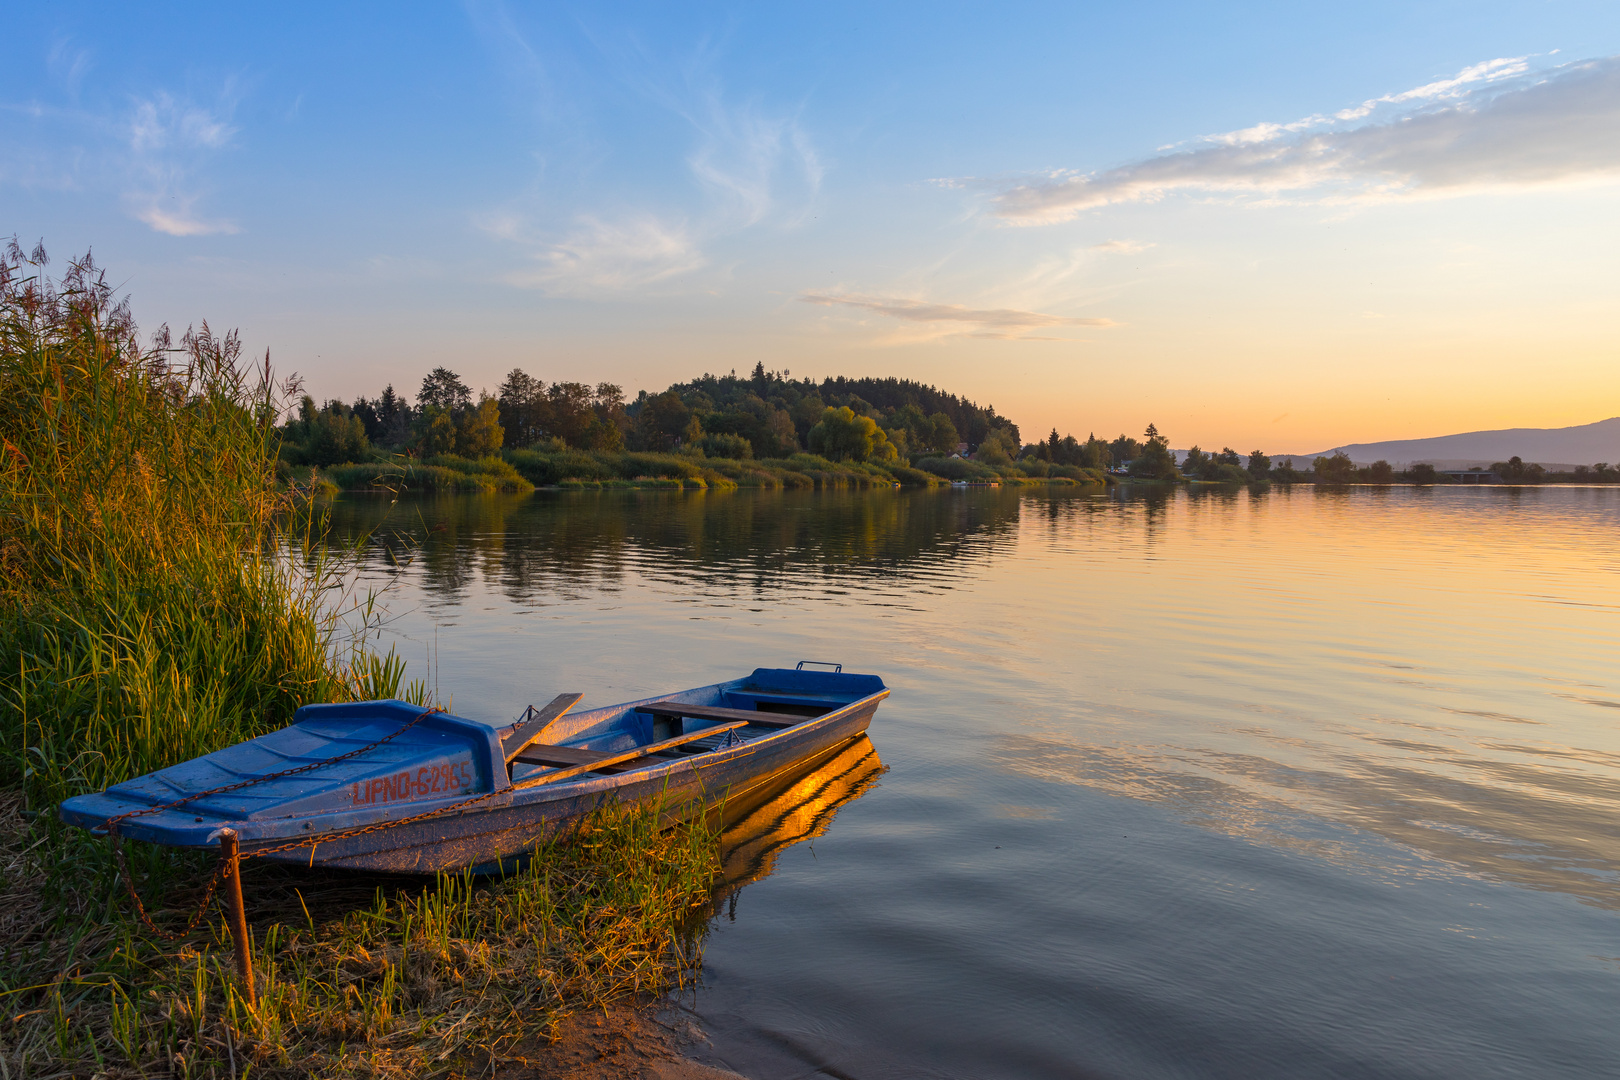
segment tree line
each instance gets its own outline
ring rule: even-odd
[[[1309,477],[1319,484],[1341,484],[1360,483],[1381,484],[1402,483],[1425,485],[1452,483],[1457,481],[1430,463],[1414,463],[1399,471],[1384,459],[1359,467],[1342,451],[1332,455],[1315,458]],[[1590,466],[1578,465],[1567,471],[1550,472],[1542,464],[1525,462],[1518,456],[1511,456],[1507,462],[1494,462],[1488,467],[1482,464],[1458,471],[1493,474],[1498,481],[1513,484],[1568,483],[1620,483],[1620,468],[1603,461]]]
[[[377,397],[319,403],[306,394],[282,427],[282,458],[290,464],[320,466],[363,461],[378,454],[483,458],[507,449],[573,449],[599,452],[701,450],[709,457],[779,459],[805,450],[836,460],[889,464],[924,456],[974,452],[988,443],[1011,459],[1020,449],[1018,426],[993,410],[915,381],[894,379],[792,379],[788,371],[772,372],[759,363],[748,377],[708,375],[627,401],[622,388],[612,383],[546,382],[514,368],[493,393],[475,394],[457,373],[441,365],[425,376],[413,402],[390,384]]]
[[[723,459],[782,459],[805,451],[831,460],[887,466],[922,465],[938,475],[983,479],[997,470],[1043,476],[1083,469],[1157,481],[1194,480],[1228,483],[1447,483],[1450,479],[1427,463],[1397,470],[1385,460],[1360,467],[1342,452],[1316,458],[1306,470],[1256,449],[1245,455],[1228,446],[1215,453],[1193,445],[1178,463],[1164,436],[1150,423],[1141,438],[1060,435],[1055,427],[1044,441],[1023,443],[1016,423],[966,399],[911,380],[863,378],[796,379],[758,363],[749,376],[709,374],[655,394],[643,391],[629,401],[618,384],[548,383],[514,368],[492,393],[474,393],[456,372],[441,365],[425,375],[413,402],[390,384],[376,397],[318,404],[307,394],[282,426],[281,458],[289,465],[327,466],[394,455],[426,459],[449,455],[484,460],[506,449],[681,452]],[[1620,482],[1620,469],[1604,462],[1556,474],[1516,456],[1489,468],[1506,483]]]

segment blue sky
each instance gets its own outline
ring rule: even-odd
[[[0,234],[44,241],[58,260],[90,247],[132,295],[142,322],[230,326],[323,398],[414,387],[440,363],[491,389],[515,365],[545,380],[613,381],[633,391],[761,361],[800,375],[894,375],[924,380],[992,404],[1027,428],[1115,434],[1154,422],[1177,442],[1290,451],[1475,428],[1575,424],[1619,413],[1620,4],[1402,4],[1362,5],[729,5],[524,5],[292,7],[245,13],[206,6],[32,9],[8,15],[8,63],[0,75]]]

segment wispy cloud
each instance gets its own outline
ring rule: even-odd
[[[63,38],[56,41],[46,56],[47,69],[53,80],[71,97],[76,97],[85,76],[92,69],[94,58],[89,49],[78,46],[69,39]]]
[[[646,208],[584,212],[562,226],[564,235],[532,223],[543,215],[512,208],[487,218],[483,225],[491,235],[526,246],[541,269],[508,275],[510,283],[573,295],[633,290],[664,282],[710,265],[706,247],[766,222],[791,227],[808,213],[823,172],[809,138],[791,120],[770,117],[750,107],[728,109],[717,99],[703,103],[701,116],[694,120],[699,139],[684,165],[705,194],[684,215]],[[783,208],[781,194],[784,185],[797,190],[791,206]],[[649,201],[668,202],[667,192]]]
[[[562,239],[539,244],[531,266],[508,274],[507,283],[527,288],[539,288],[553,294],[580,296],[618,292],[653,285],[703,267],[705,260],[693,239],[680,227],[667,224],[651,217],[607,222],[584,217],[576,229]],[[517,239],[510,221],[493,223],[491,231],[498,236],[504,230],[510,238]]]
[[[236,130],[227,120],[225,110],[210,110],[161,91],[149,98],[136,101],[127,125],[129,185],[122,198],[132,215],[158,232],[185,237],[240,231],[232,221],[199,215],[198,206],[204,196],[196,176],[208,155],[227,146]]]
[[[1487,85],[1525,74],[1530,68],[1528,57],[1494,59],[1470,66],[1451,78],[1437,80],[1409,90],[1366,100],[1359,105],[1328,114],[1317,114],[1287,123],[1261,123],[1244,129],[1205,137],[1198,141],[1229,145],[1240,145],[1269,141],[1278,137],[1332,124],[1363,119],[1386,106],[1463,98],[1479,89],[1482,84]]]
[[[1015,309],[973,309],[962,305],[931,303],[915,299],[807,293],[797,298],[802,302],[820,305],[849,307],[872,312],[904,323],[921,324],[926,328],[923,338],[937,338],[959,336],[1027,341],[1066,340],[1061,338],[1031,336],[1034,331],[1064,327],[1106,328],[1119,325],[1112,320],[1104,318],[1063,316]]]
[[[130,124],[130,146],[136,153],[149,154],[172,150],[215,149],[224,146],[237,129],[213,113],[188,102],[178,101],[168,94],[160,92],[151,99],[138,101],[135,106]]]
[[[240,231],[234,221],[206,212],[210,185],[205,180],[221,153],[228,151],[238,133],[230,118],[237,92],[233,83],[227,82],[212,107],[160,90],[113,109],[91,109],[78,104],[33,100],[23,103],[0,103],[0,114],[21,118],[25,124],[0,158],[0,185],[99,193],[116,200],[127,214],[158,232],[185,237]],[[92,62],[88,53],[58,46],[47,59],[63,92],[71,98]]]
[[[700,134],[699,144],[686,160],[693,176],[732,205],[725,208],[736,225],[744,227],[758,224],[779,208],[784,188],[792,190],[801,214],[789,213],[790,218],[800,216],[810,205],[819,190],[824,171],[809,137],[791,117],[770,115],[752,106],[727,107],[716,91],[705,95],[701,115],[686,115]]]
[[[134,216],[156,231],[179,237],[219,234],[235,234],[241,229],[230,221],[203,219],[193,212],[194,198],[182,198],[170,196],[170,206],[161,205],[161,197],[156,199],[136,197],[130,200]]]
[[[997,190],[992,197],[995,215],[1013,224],[1040,224],[1068,220],[1086,210],[1118,203],[1156,200],[1179,191],[1274,196],[1290,192],[1319,202],[1452,195],[1485,189],[1517,188],[1620,174],[1620,56],[1568,64],[1532,74],[1524,57],[1490,61],[1412,90],[1373,99],[1330,116],[1320,115],[1285,124],[1263,124],[1203,139],[1199,147],[1162,153],[1119,168],[1091,174],[1063,173]],[[1398,114],[1379,122],[1356,124],[1388,106]]]
[[[1090,251],[1106,254],[1138,254],[1155,246],[1154,244],[1128,240],[1112,239],[1089,246]]]
[[[716,73],[720,65],[712,47],[705,43],[672,61],[668,49],[655,54],[620,32],[598,35],[582,24],[574,26],[603,60],[618,96],[626,90],[655,126],[675,136],[664,158],[623,162],[605,149],[612,141],[598,138],[584,104],[570,102],[549,72],[554,65],[574,63],[568,56],[554,57],[544,47],[545,37],[526,30],[518,13],[495,0],[481,0],[469,10],[519,97],[539,101],[536,113],[566,143],[589,150],[572,156],[568,181],[584,187],[583,211],[560,219],[543,193],[553,185],[542,173],[533,189],[479,223],[489,233],[523,248],[536,267],[506,276],[512,284],[575,295],[632,291],[652,286],[669,287],[673,280],[716,263],[708,253],[729,239],[755,228],[791,229],[806,220],[817,202],[825,167],[810,136],[801,126],[795,111],[728,93]],[[664,146],[667,142],[653,139],[643,146]]]

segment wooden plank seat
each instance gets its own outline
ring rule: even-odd
[[[542,748],[531,745],[523,754],[540,754],[552,750],[566,750],[593,755],[601,753],[602,757],[560,768],[534,776],[527,777],[513,785],[514,789],[523,789],[573,778],[592,772],[605,772],[608,766],[622,765],[640,758],[653,756],[684,744],[746,726],[746,721],[734,721],[715,725],[658,742],[621,751],[596,752],[582,751],[578,748],[548,747]]]
[[[617,755],[611,752],[548,744],[534,744],[513,759],[517,763],[555,767],[600,763]],[[691,753],[705,753],[713,748],[688,743],[653,752],[650,756],[668,759],[681,757]],[[644,767],[645,763],[633,761],[614,765],[603,765],[593,771],[611,774],[625,771],[632,768]],[[717,729],[692,733],[695,741]],[[730,729],[721,729],[721,734]]]
[[[532,706],[525,712],[525,719],[503,738],[503,752],[509,768],[523,750],[543,737],[552,724],[582,699],[583,695],[578,693],[565,693],[559,695],[543,709],[535,710]]]
[[[556,767],[565,767],[584,764],[599,763],[614,756],[611,752],[547,744],[531,744],[528,748],[518,753],[513,760],[518,763]],[[603,766],[600,771],[614,773],[621,772],[631,764]],[[660,754],[666,754],[670,751],[661,751]]]
[[[791,727],[803,722],[807,717],[780,718],[787,714],[776,714],[747,710],[695,705],[667,700],[637,706],[638,711],[664,717],[720,721],[742,721],[750,724],[775,728]]]

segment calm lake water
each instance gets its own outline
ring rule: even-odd
[[[367,580],[390,581],[388,638],[460,713],[500,723],[564,690],[601,705],[809,659],[880,674],[891,688],[869,737],[738,826],[706,951],[705,987],[689,997],[725,1062],[752,1077],[1620,1077],[1620,489],[1306,489],[1140,497],[1080,489],[819,493],[565,493],[400,501],[369,549]],[[374,526],[387,501],[351,497],[334,512],[342,530]]]

